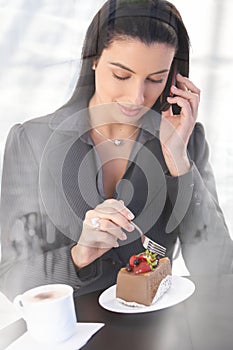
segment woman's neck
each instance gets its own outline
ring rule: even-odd
[[[89,113],[90,125],[92,129],[97,129],[98,131],[106,136],[106,138],[115,139],[121,139],[128,138],[138,127],[138,123],[130,121],[122,121],[122,115],[119,119],[119,112],[118,107],[116,103],[96,104],[92,98],[89,103]]]

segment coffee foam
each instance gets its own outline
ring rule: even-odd
[[[57,288],[59,289],[54,289],[42,291],[43,290],[35,292],[32,294],[25,296],[25,300],[29,302],[37,303],[42,302],[46,302],[54,300],[59,299],[68,295],[69,295],[69,291],[67,289],[63,288]]]

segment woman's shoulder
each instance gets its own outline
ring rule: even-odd
[[[200,136],[205,137],[205,132],[204,125],[200,122],[196,122],[195,127],[194,125],[194,129],[193,131],[194,137],[198,137],[198,136],[200,137],[202,137]]]
[[[28,120],[19,125],[21,126],[21,128],[28,132],[31,131],[36,131],[37,133],[43,130],[51,130],[52,132],[51,123],[52,119],[53,121],[54,113],[50,114],[34,118]]]
[[[5,149],[8,150],[15,150],[15,152],[21,150],[25,150],[25,152],[29,149],[33,150],[34,154],[39,156],[43,151],[44,147],[46,144],[53,131],[50,126],[51,120],[53,116],[52,114],[48,115],[30,119],[22,123],[18,123],[12,126],[9,132],[7,137]]]
[[[14,139],[15,141],[18,140],[18,142],[30,142],[28,143],[40,142],[44,143],[51,135],[54,130],[52,126],[52,121],[54,117],[54,113],[46,115],[30,119],[29,119],[21,123],[17,123],[12,126],[9,132],[8,136],[8,140]]]
[[[206,142],[206,138],[204,125],[200,122],[196,122],[195,126],[194,127],[193,131],[190,137],[189,144],[189,146],[195,147],[202,146]]]
[[[30,136],[34,136],[35,135],[36,137],[46,135],[51,135],[55,130],[59,130],[62,131],[63,129],[62,125],[66,121],[64,120],[69,120],[69,118],[72,114],[67,110],[65,108],[61,108],[49,114],[30,119],[27,120],[21,123],[15,124],[12,128],[15,132],[21,134],[21,133],[25,133]]]
[[[52,114],[47,115],[43,116],[42,116],[26,120],[26,121],[19,123],[14,124],[10,129],[10,130],[9,134],[21,135],[22,134],[31,130],[31,131],[35,129],[36,129],[38,133],[41,129],[45,129],[49,128],[50,122],[52,118]]]
[[[188,146],[188,150],[189,154],[193,160],[194,159],[198,164],[199,161],[203,161],[203,159],[208,159],[209,155],[209,147],[207,142],[206,139],[205,129],[203,124],[199,122],[197,122],[194,127],[192,134],[191,134]]]

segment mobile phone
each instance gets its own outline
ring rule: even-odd
[[[173,74],[168,81],[168,90],[166,91],[169,91],[168,95],[166,96],[167,95],[163,96],[166,97],[161,106],[161,111],[165,111],[169,109],[170,106],[172,106],[173,115],[174,114],[180,114],[181,108],[176,104],[169,104],[167,100],[167,96],[174,97],[175,96],[171,91],[171,86],[174,85],[176,86],[176,76],[178,72],[176,64],[173,69]]]
[[[172,87],[172,85],[177,86],[176,76],[178,73],[177,67],[175,66],[172,78],[171,85]],[[173,114],[180,114],[181,110],[181,108],[176,104],[172,104],[172,108]],[[171,90],[169,96],[172,97],[176,96],[175,95],[171,93]]]

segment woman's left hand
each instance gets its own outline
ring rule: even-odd
[[[179,115],[174,115],[171,106],[166,112],[162,112],[162,116],[160,128],[160,140],[165,161],[172,176],[178,176],[187,172],[190,168],[190,163],[187,154],[187,147],[189,139],[194,127],[197,118],[200,99],[200,91],[188,78],[184,77],[180,74],[176,75],[178,87],[172,86],[171,88],[171,92],[175,96],[166,98],[170,105],[175,104],[182,108]]]

